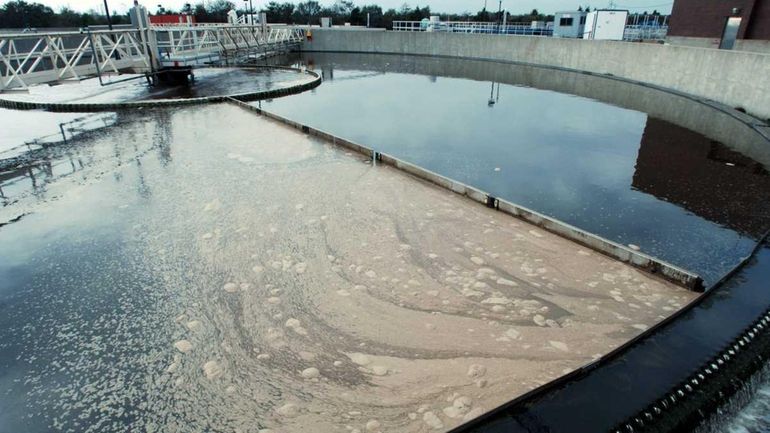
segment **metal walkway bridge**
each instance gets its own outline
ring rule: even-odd
[[[109,73],[149,73],[165,67],[191,66],[216,63],[234,64],[250,58],[289,50],[304,40],[304,29],[284,26],[260,26],[236,24],[196,24],[191,25],[173,25],[105,31],[59,32],[51,33],[25,33],[0,35],[0,92],[11,89],[23,89],[34,84],[55,82]]]

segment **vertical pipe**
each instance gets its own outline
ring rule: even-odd
[[[87,28],[89,40],[90,45],[93,58],[96,69],[98,79],[101,86],[105,85],[102,80],[100,68],[96,50],[95,47],[94,42],[90,28]]]
[[[59,126],[60,130],[64,143],[67,143],[65,132],[63,127],[63,123],[60,123]]]
[[[113,30],[110,13],[109,10],[107,0],[103,0],[104,5],[106,14],[108,27],[111,32]]]
[[[501,26],[500,28],[502,16],[501,14],[502,10],[501,4],[502,6],[502,0],[499,0],[498,17],[497,24],[498,22],[498,29],[497,34],[501,33]]]

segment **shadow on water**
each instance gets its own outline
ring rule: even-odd
[[[770,220],[770,209],[765,198],[770,190],[770,178],[764,166],[718,142],[706,139],[701,135],[683,128],[671,128],[662,120],[650,118],[647,122],[640,146],[632,184],[634,188],[668,202],[674,203],[694,214],[753,239],[758,239],[768,228]]]

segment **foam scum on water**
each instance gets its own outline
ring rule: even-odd
[[[13,378],[9,393],[0,397],[0,408],[15,407],[12,418],[36,413],[37,430],[95,432],[131,430],[181,432],[442,432],[607,353],[688,303],[695,294],[389,167],[379,165],[228,104],[121,113],[115,124],[74,140],[66,152],[52,153],[53,166],[72,157],[83,162],[73,173],[53,174],[44,189],[14,190],[13,203],[0,209],[0,222],[26,216],[0,229],[0,261],[15,267],[10,300],[1,306],[0,359]],[[11,275],[10,267],[0,267],[0,275]]]

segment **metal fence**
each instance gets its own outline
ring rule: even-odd
[[[503,25],[490,22],[451,22],[405,21],[393,21],[393,31],[426,32],[472,33],[483,34],[501,34],[535,36],[553,36],[553,27],[538,27],[523,23],[515,23]],[[667,34],[668,28],[664,20],[653,20],[645,21],[637,19],[638,24],[627,25],[624,34],[624,41],[664,41]]]
[[[393,31],[406,31],[419,32],[423,31],[434,32],[464,33],[483,34],[501,34],[516,35],[539,36],[551,36],[553,32],[552,28],[544,27],[534,27],[530,24],[522,23],[501,24],[492,22],[462,22],[458,21],[438,22],[416,21],[393,21]]]
[[[635,25],[627,25],[624,32],[624,40],[629,41],[661,41],[665,40],[669,26]]]

